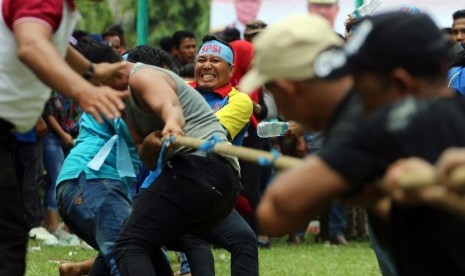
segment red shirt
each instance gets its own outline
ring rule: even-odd
[[[2,0],[2,12],[5,22],[9,29],[13,30],[16,25],[26,21],[32,21],[40,23],[47,27],[53,34],[58,28],[62,18],[63,6],[66,1],[73,10],[76,8],[75,3],[71,0]]]

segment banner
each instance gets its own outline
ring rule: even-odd
[[[295,14],[308,12],[307,0],[211,0],[210,27],[211,30],[217,30],[228,26],[237,28],[242,34],[245,28],[245,21],[252,19],[259,19],[264,21],[268,24],[272,24],[277,21],[285,17]],[[397,10],[407,4],[417,6],[421,11],[429,14],[441,28],[446,27],[450,27],[452,23],[452,13],[460,9],[465,9],[462,1],[456,0],[384,0],[376,12],[381,12],[391,10]],[[334,25],[335,30],[340,34],[344,34],[344,22],[349,14],[354,10],[358,0],[339,0],[339,12]]]
[[[227,27],[227,26],[236,28],[243,34],[246,22],[252,19],[259,19],[268,24],[272,24],[282,18],[294,14],[306,12],[306,0],[224,0],[211,0],[210,27],[211,30],[215,30]]]

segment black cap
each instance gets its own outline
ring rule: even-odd
[[[390,12],[371,17],[360,24],[351,41],[347,43],[345,50],[349,57],[349,61],[355,70],[366,69],[377,71],[388,71],[398,67],[404,68],[412,74],[425,74],[438,73],[448,61],[448,45],[446,40],[437,26],[429,16],[425,14],[408,14],[400,12]]]

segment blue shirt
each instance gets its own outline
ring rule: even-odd
[[[125,142],[127,146],[134,170],[137,173],[140,164],[140,160],[126,124],[120,118],[116,127],[114,122],[105,121],[102,125],[97,122],[88,113],[83,113],[81,119],[80,130],[73,149],[65,160],[61,171],[57,180],[57,185],[64,181],[78,178],[82,171],[86,173],[86,179],[97,179],[95,178],[105,179],[122,180],[117,168],[117,144],[113,146],[109,154],[98,171],[91,169],[87,165],[95,156],[106,142],[110,140],[115,134],[119,135],[120,139],[117,143]],[[133,179],[127,176],[125,181],[129,182]]]
[[[458,67],[454,67],[449,70],[448,75],[448,81],[449,85],[448,86],[456,91],[463,96],[465,96],[465,67],[459,66]]]

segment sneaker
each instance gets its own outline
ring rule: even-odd
[[[348,241],[346,239],[344,235],[338,235],[333,238],[330,238],[329,240],[331,244],[340,245],[348,245]]]
[[[80,245],[80,241],[76,234],[72,234],[62,229],[58,228],[53,233],[53,234],[58,240],[58,245],[61,246],[78,246]]]
[[[56,237],[50,233],[43,227],[35,227],[30,230],[28,234],[29,234],[29,238],[39,240],[46,242],[55,243],[53,242],[58,243],[58,241]]]
[[[81,244],[81,248],[84,250],[95,250],[94,248],[84,241],[82,241]]]

